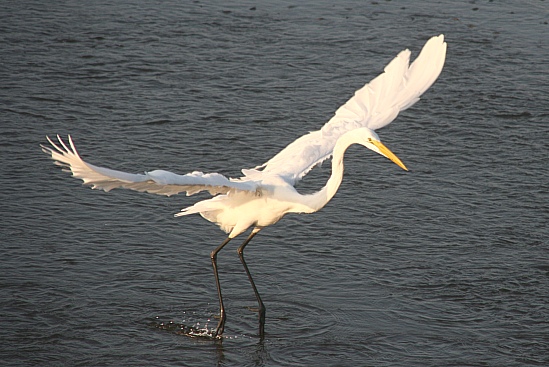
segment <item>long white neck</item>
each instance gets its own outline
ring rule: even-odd
[[[339,188],[343,178],[344,168],[343,160],[345,152],[351,145],[358,143],[357,137],[352,134],[347,133],[338,140],[334,148],[332,160],[332,173],[325,186],[319,191],[309,195],[302,196],[303,202],[309,209],[306,212],[310,213],[318,211],[326,205],[334,196]]]

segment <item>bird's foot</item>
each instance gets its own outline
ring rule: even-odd
[[[214,318],[220,319],[219,320],[218,324],[215,330],[213,331],[212,336],[214,338],[220,339],[222,336],[224,329],[226,318],[224,314],[223,312],[220,316],[214,315]]]

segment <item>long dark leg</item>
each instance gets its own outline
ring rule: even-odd
[[[219,278],[218,274],[217,261],[217,253],[232,239],[228,236],[219,247],[212,251],[210,255],[214,272],[216,283],[219,301],[220,307],[220,317],[218,325],[214,333],[214,337],[221,336],[224,330],[225,320],[226,322],[226,316],[222,296]]]
[[[259,308],[258,310],[259,316],[259,333],[261,338],[265,337],[264,336],[264,329],[266,308],[265,307],[258,292],[250,272],[245,261],[244,256],[244,249],[254,236],[258,233],[260,229],[256,227],[238,249],[238,254],[241,261],[243,265],[248,277],[251,284],[257,300]]]

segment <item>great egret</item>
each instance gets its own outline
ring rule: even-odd
[[[56,163],[69,169],[74,177],[82,179],[86,185],[107,191],[117,187],[170,196],[184,191],[188,196],[205,190],[215,197],[195,203],[174,216],[182,216],[197,213],[209,221],[217,224],[229,236],[210,254],[215,277],[220,308],[220,319],[212,336],[221,338],[226,320],[226,316],[218,274],[217,255],[232,239],[253,227],[248,237],[238,248],[238,254],[254,291],[259,307],[259,334],[264,336],[265,308],[244,258],[244,249],[253,237],[263,228],[275,223],[288,213],[313,213],[324,207],[337,192],[343,177],[343,155],[350,145],[359,144],[389,159],[406,171],[406,166],[381,142],[375,130],[387,125],[396,118],[399,112],[412,106],[439,76],[445,60],[446,46],[443,34],[428,40],[416,60],[409,66],[410,50],[404,50],[385,67],[384,72],[355,93],[320,130],[311,132],[294,141],[267,162],[252,169],[242,169],[243,176],[239,178],[229,178],[217,173],[194,172],[184,175],[158,170],[137,174],[132,174],[100,167],[87,163],[81,159],[70,136],[68,145],[58,136],[58,144],[47,137],[52,146],[42,146],[44,152],[50,155]],[[316,193],[304,195],[297,192],[293,186],[316,165],[332,156],[332,173],[326,185]]]

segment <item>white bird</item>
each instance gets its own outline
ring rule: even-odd
[[[321,209],[332,199],[342,182],[344,153],[352,144],[360,144],[373,151],[388,158],[406,171],[406,166],[383,144],[374,130],[384,127],[396,118],[399,112],[412,106],[435,81],[441,72],[446,57],[446,45],[443,34],[428,40],[416,60],[409,66],[410,50],[404,50],[385,67],[384,72],[356,92],[320,130],[311,132],[294,141],[267,162],[252,169],[242,169],[243,176],[239,178],[229,178],[217,173],[192,172],[184,175],[158,170],[137,174],[122,172],[92,165],[81,159],[70,136],[68,145],[58,136],[59,145],[47,137],[52,146],[42,146],[43,151],[51,156],[55,163],[68,168],[74,177],[82,179],[84,184],[107,191],[118,187],[169,196],[184,192],[189,196],[205,190],[214,196],[181,210],[176,216],[182,216],[196,213],[217,225],[229,235],[211,254],[220,307],[219,323],[211,336],[219,338],[223,334],[226,317],[218,274],[217,254],[232,239],[253,227],[248,237],[238,248],[238,253],[259,304],[259,335],[264,336],[265,308],[244,259],[244,248],[261,229],[277,222],[287,213],[312,213]],[[294,187],[313,167],[332,156],[332,173],[326,185],[319,191],[312,194],[302,195]]]

